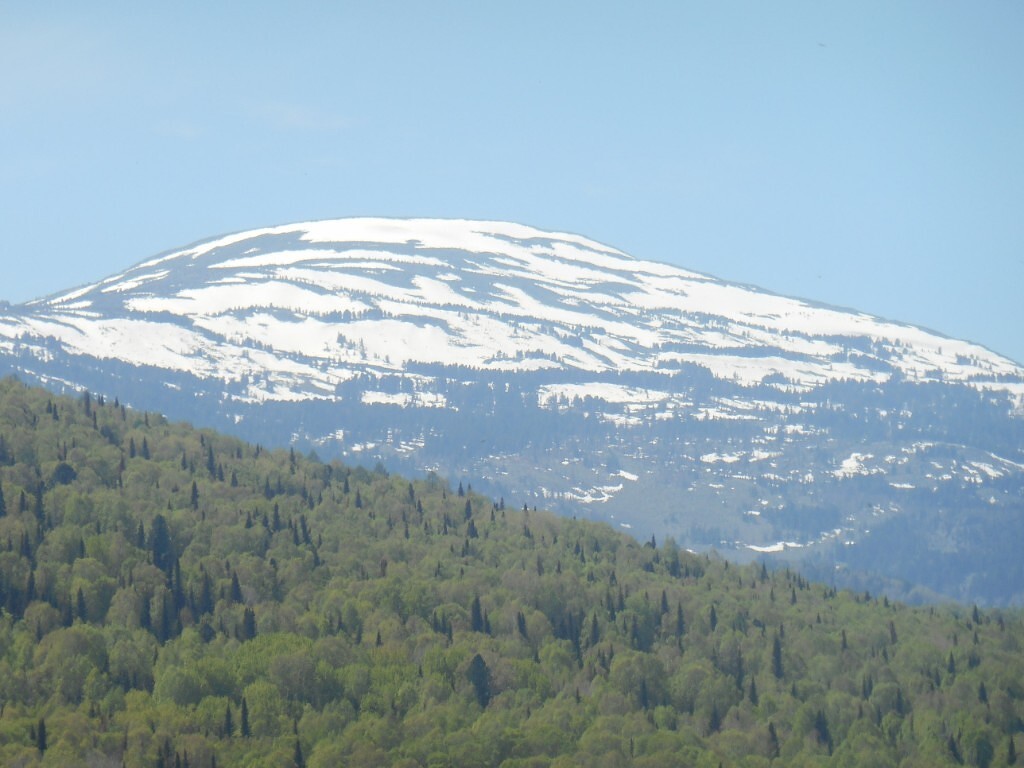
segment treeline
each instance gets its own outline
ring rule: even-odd
[[[669,541],[641,544],[602,525],[550,516],[450,486],[435,476],[416,481],[248,444],[89,396],[66,400],[6,379],[0,385],[0,760],[3,766],[528,766],[1013,765],[1024,714],[1024,627],[1019,613],[957,607],[916,609],[808,582],[801,575],[688,554]]]

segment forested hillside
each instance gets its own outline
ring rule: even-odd
[[[3,766],[525,766],[1014,765],[1024,711],[1024,624],[1020,613],[960,607],[912,608],[807,582],[800,575],[687,554],[668,541],[639,543],[604,526],[524,509],[516,500],[487,499],[433,476],[416,481],[251,445],[89,397],[67,400],[7,379],[0,386],[0,760]]]

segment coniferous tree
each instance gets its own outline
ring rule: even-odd
[[[255,614],[252,608],[248,606],[244,610],[243,614],[242,629],[243,640],[250,640],[256,637],[257,632]]]
[[[150,630],[152,626],[151,612],[150,599],[144,595],[141,601],[141,605],[139,623],[141,628],[145,630]]]
[[[471,605],[471,630],[475,632],[482,632],[484,627],[483,616],[479,596],[475,595]]]
[[[76,616],[84,622],[88,622],[88,613],[85,599],[83,591],[80,586],[77,591],[76,600]]]
[[[471,661],[467,670],[467,676],[474,689],[477,700],[481,707],[487,707],[491,697],[490,686],[490,673],[486,663],[478,652]]]
[[[815,729],[819,742],[827,746],[829,756],[833,751],[833,743],[832,738],[826,717],[823,710],[819,709],[815,719]]]
[[[214,602],[212,588],[212,581],[207,573],[203,571],[202,575],[199,598],[198,597],[197,608],[200,615],[212,613],[214,608]]]
[[[35,734],[36,745],[38,750],[41,754],[45,752],[48,746],[47,741],[47,732],[45,720],[46,719],[40,718],[37,724]]]
[[[174,562],[174,557],[171,544],[170,535],[166,520],[163,515],[158,513],[155,517],[151,526],[149,546],[153,559],[153,564],[162,571],[169,572]]]
[[[963,759],[960,750],[959,746],[953,734],[950,734],[947,741],[947,748],[954,760],[958,763],[963,763]]]
[[[721,727],[721,715],[718,708],[717,701],[712,706],[711,712],[709,716],[708,729],[709,734],[713,734],[719,731]]]
[[[37,485],[34,500],[33,514],[41,527],[45,524],[45,514],[43,497],[44,491],[44,484],[40,481]]]
[[[772,667],[773,675],[778,679],[783,678],[784,674],[782,656],[781,642],[779,636],[775,635],[773,642],[772,653]]]
[[[241,703],[240,722],[240,735],[245,738],[251,737],[247,700],[243,695]]]

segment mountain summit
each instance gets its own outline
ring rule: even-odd
[[[691,548],[716,547],[738,557],[794,557],[836,579],[880,586],[896,593],[1014,603],[1024,595],[1024,573],[1004,569],[1003,551],[1017,563],[1024,496],[1024,369],[981,346],[873,316],[788,298],[626,254],[583,237],[499,222],[359,218],[270,227],[208,240],[159,256],[92,285],[0,311],[0,369],[54,387],[87,388],[197,423],[228,428],[250,439],[298,446],[410,470],[434,470],[506,499],[614,521],[642,537],[671,535]]]
[[[189,372],[233,382],[249,375],[267,379],[267,389],[252,385],[236,396],[258,400],[334,396],[336,387],[361,372],[394,373],[425,365],[457,366],[497,372],[564,371],[599,374],[623,372],[677,376],[697,366],[717,378],[753,385],[771,381],[808,388],[830,381],[885,382],[896,376],[918,381],[973,382],[977,387],[1007,389],[1003,377],[1020,379],[1024,372],[1010,361],[973,344],[865,315],[781,297],[655,262],[643,261],[584,238],[506,223],[453,220],[342,219],[266,228],[209,240],[160,256],[98,283],[31,303],[4,324],[3,335],[36,334],[58,340],[64,351]],[[270,355],[253,355],[253,347],[265,349]]]

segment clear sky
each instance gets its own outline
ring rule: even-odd
[[[214,235],[291,221],[361,215],[504,219],[588,236],[631,253],[787,294],[847,306],[970,339],[1024,363],[1024,3],[1014,0],[975,3],[935,0],[820,2],[529,2],[256,2],[96,3],[0,1],[0,300],[23,301],[108,276],[159,252]]]

